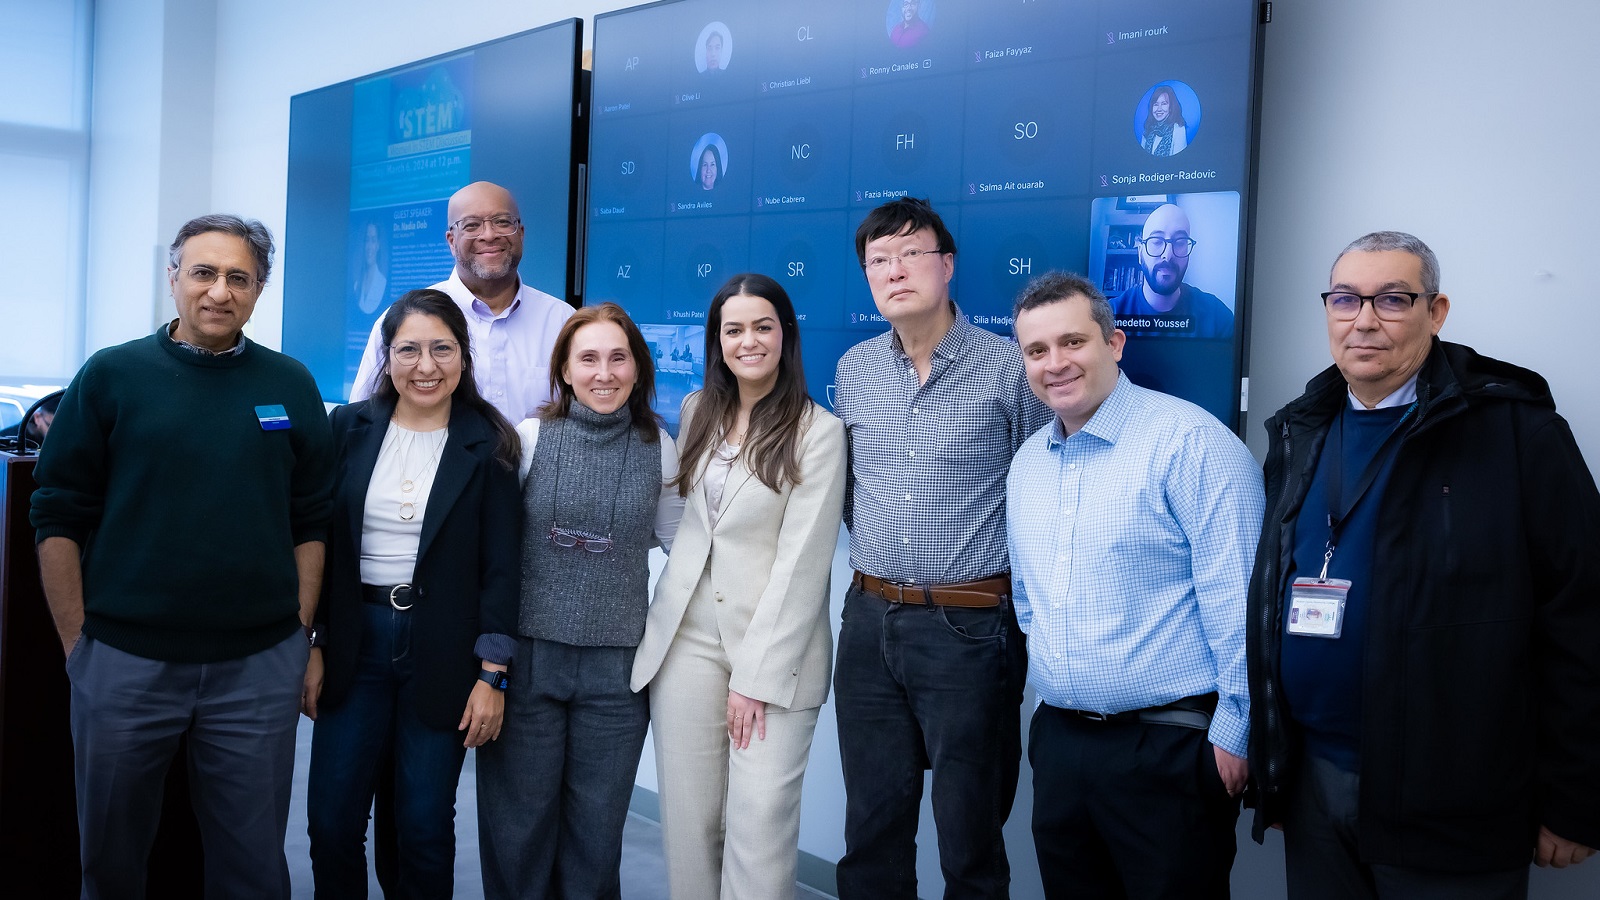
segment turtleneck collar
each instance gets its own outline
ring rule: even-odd
[[[569,405],[568,417],[579,431],[590,435],[596,439],[604,439],[618,436],[632,426],[631,412],[626,404],[611,413],[598,413],[575,399]]]

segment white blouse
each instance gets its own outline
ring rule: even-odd
[[[365,498],[361,539],[360,576],[363,584],[384,585],[408,583],[413,577],[426,505],[448,435],[448,427],[429,432],[412,431],[391,420],[379,451]]]

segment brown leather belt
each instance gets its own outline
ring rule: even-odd
[[[949,584],[925,586],[895,583],[856,571],[851,583],[863,591],[892,603],[909,603],[972,608],[989,608],[1001,605],[1002,597],[1010,595],[1010,575],[1000,575],[978,580]]]

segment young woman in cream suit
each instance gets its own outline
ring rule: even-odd
[[[669,883],[673,898],[770,898],[793,895],[802,782],[817,717],[829,689],[832,647],[829,607],[829,576],[845,498],[845,437],[841,422],[808,398],[793,307],[783,288],[765,275],[736,275],[714,296],[706,321],[706,387],[684,401],[678,488],[688,501],[671,556],[657,587],[631,678],[635,691],[648,685]]]

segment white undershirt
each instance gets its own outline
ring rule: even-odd
[[[361,582],[372,585],[408,584],[413,577],[426,505],[449,428],[426,432],[411,431],[391,420],[375,464],[364,503],[360,565]],[[411,502],[410,519],[402,518],[402,505]],[[412,491],[404,491],[402,483],[408,479],[412,482]]]

